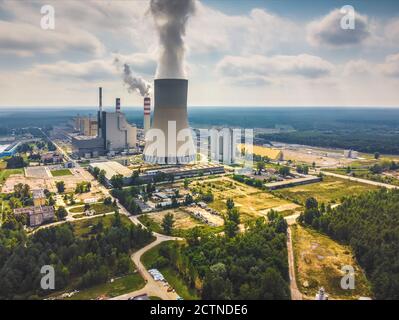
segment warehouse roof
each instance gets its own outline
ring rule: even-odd
[[[106,179],[110,180],[113,176],[119,174],[127,178],[127,177],[131,177],[132,173],[132,170],[115,161],[108,161],[106,162],[101,162],[91,163],[89,166],[93,168],[96,167],[100,169],[105,171],[105,175]]]

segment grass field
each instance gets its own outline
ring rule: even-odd
[[[96,212],[96,214],[102,214],[112,212],[115,210],[115,207],[111,205],[106,205],[102,203],[93,203],[95,204],[90,204],[90,210],[95,210]],[[83,213],[84,211],[84,206],[79,206],[77,207],[72,208],[68,211],[71,213]]]
[[[186,283],[183,281],[179,275],[172,267],[169,266],[157,269],[161,272],[167,281],[176,291],[178,295],[182,297],[186,300],[198,300],[199,298],[195,290],[188,287]],[[155,262],[159,256],[159,250],[164,246],[170,246],[174,241],[167,241],[160,244],[143,254],[141,260],[147,269],[153,268]]]
[[[72,175],[72,172],[68,169],[60,169],[58,170],[52,170],[51,173],[53,177],[57,177],[64,176]]]
[[[17,174],[23,174],[24,172],[25,171],[21,168],[22,169],[1,169],[0,172],[0,184],[2,184],[10,175]]]
[[[81,291],[70,298],[72,300],[88,300],[95,299],[99,297],[104,297],[111,298],[117,296],[134,291],[140,289],[144,287],[145,283],[142,277],[137,273],[127,275],[120,278],[116,279],[112,282],[108,282],[104,284],[98,285]]]
[[[190,185],[191,191],[198,192],[201,188],[204,193],[210,189],[214,195],[214,201],[209,204],[210,207],[222,213],[226,213],[226,203],[227,199],[232,198],[234,201],[241,214],[242,221],[247,221],[260,216],[266,216],[268,211],[273,208],[273,209],[291,204],[293,204],[287,200],[279,198],[268,192],[260,190],[250,186],[240,183],[229,178],[222,178],[215,180],[202,182],[198,181],[194,182]]]
[[[341,245],[328,237],[308,228],[305,228],[299,225],[293,225],[292,230],[293,247],[298,286],[301,292],[312,300],[320,287],[324,287],[328,295],[333,299],[357,299],[361,296],[372,296],[370,286],[363,272],[357,264],[349,247]],[[355,271],[355,290],[345,290],[341,288],[341,278],[346,274],[340,269],[344,266],[352,266]]]
[[[99,222],[102,221],[104,227],[109,227],[111,224],[114,217],[114,215],[106,215],[108,216],[103,216],[87,219],[76,221],[72,223],[74,227],[74,232],[76,236],[84,237],[88,237],[90,234],[91,228]],[[129,218],[124,215],[121,215],[121,219],[124,224],[128,225],[132,223],[129,219]]]
[[[164,232],[162,228],[162,220],[164,216],[168,213],[173,213],[175,221],[172,232],[172,236],[185,237],[189,234],[188,233],[192,228],[196,227],[200,228],[202,232],[207,232],[218,233],[223,231],[223,226],[217,227],[210,226],[199,221],[193,218],[187,213],[180,209],[170,209],[172,210],[167,210],[156,213],[142,215],[138,218],[140,222],[144,224],[146,227],[155,232],[163,234]]]
[[[312,197],[316,198],[320,204],[322,202],[327,203],[338,203],[343,197],[357,194],[371,190],[375,190],[379,188],[377,186],[369,185],[347,180],[329,176],[324,176],[323,180],[322,182],[306,185],[283,189],[273,192],[274,194],[298,203],[304,204],[307,198]]]

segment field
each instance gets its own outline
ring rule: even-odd
[[[72,175],[72,172],[68,169],[61,169],[57,170],[52,170],[51,173],[53,177],[66,176]]]
[[[19,174],[23,174],[24,172],[24,170],[22,169],[1,169],[0,172],[0,184],[2,184],[10,175]]]
[[[176,270],[169,266],[158,268],[158,269],[163,275],[169,284],[175,289],[177,294],[182,297],[186,300],[198,300],[199,298],[195,290],[187,286],[187,284],[183,281],[179,275]],[[171,245],[174,241],[167,241],[160,244],[155,247],[144,253],[141,259],[143,263],[147,269],[154,267],[155,262],[160,255],[159,251],[163,246],[167,246]]]
[[[99,222],[101,221],[103,224],[105,228],[110,226],[114,217],[114,215],[109,215],[105,216],[97,217],[95,218],[85,219],[73,222],[75,236],[86,237],[90,235],[91,228]],[[132,223],[129,219],[129,218],[124,215],[121,215],[121,219],[123,223],[127,225]]]
[[[324,288],[331,299],[357,299],[361,296],[371,297],[370,286],[362,271],[355,260],[349,247],[341,245],[328,237],[308,228],[305,228],[299,225],[293,225],[292,230],[293,247],[298,286],[299,290],[309,299],[313,299],[320,286]],[[351,290],[345,290],[341,288],[341,278],[346,274],[340,269],[344,266],[352,266],[355,271],[355,289]]]
[[[116,279],[112,282],[108,282],[104,284],[102,284],[83,290],[68,299],[75,300],[88,300],[95,299],[99,297],[105,297],[110,298],[134,291],[144,287],[145,283],[143,279],[138,272],[133,274],[127,275]]]
[[[116,209],[111,205],[105,205],[102,203],[93,203],[95,204],[90,204],[90,210],[95,210],[96,212],[96,214],[102,214],[112,212]],[[70,214],[71,213],[83,213],[84,211],[84,206],[79,206],[69,209]]]
[[[181,209],[171,209],[149,214],[144,214],[139,217],[140,222],[149,228],[154,232],[163,233],[162,224],[162,220],[164,216],[168,213],[173,213],[175,222],[173,226],[172,235],[176,236],[185,237],[188,231],[195,227],[199,227],[202,231],[207,232],[207,231],[215,233],[221,232],[223,229],[223,227],[213,227],[206,224],[194,218],[189,214],[180,208]]]
[[[306,185],[283,189],[274,192],[274,194],[298,203],[303,204],[307,198],[312,197],[316,198],[319,203],[323,202],[326,203],[338,203],[343,197],[357,194],[371,190],[375,190],[379,188],[377,186],[369,185],[329,176],[324,176],[322,182]]]
[[[228,178],[223,178],[214,180],[202,182],[198,181],[192,183],[190,187],[193,192],[198,192],[202,189],[204,193],[208,190],[211,190],[214,195],[214,201],[208,204],[208,206],[222,213],[226,213],[226,201],[230,198],[234,199],[235,206],[240,210],[242,221],[246,221],[261,216],[266,216],[270,209],[280,210],[283,215],[285,210],[288,210],[288,204],[292,210],[296,206],[289,201],[276,197],[272,194],[238,182]]]

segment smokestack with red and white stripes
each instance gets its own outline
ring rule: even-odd
[[[151,107],[151,101],[150,97],[146,96],[144,99],[144,134],[148,133],[147,132],[150,128]]]
[[[120,98],[116,98],[116,112],[119,113],[120,113]]]

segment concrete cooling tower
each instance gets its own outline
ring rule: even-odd
[[[144,161],[151,163],[165,164],[188,163],[195,160],[195,150],[193,141],[187,118],[187,104],[188,80],[184,79],[156,79],[154,82],[154,110],[152,126],[146,137],[146,145],[144,151]],[[164,133],[165,141],[159,138],[157,134],[160,131]]]

